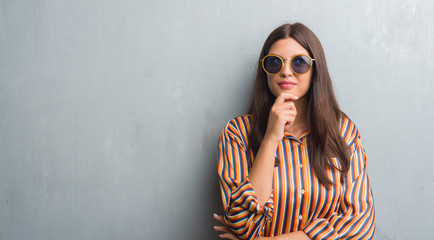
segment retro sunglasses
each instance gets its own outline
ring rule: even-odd
[[[292,58],[288,59],[284,59],[278,55],[270,54],[265,56],[265,57],[261,59],[262,65],[263,68],[266,73],[271,75],[275,75],[281,72],[283,68],[284,64],[284,60],[289,60],[290,67],[293,73],[300,75],[306,73],[311,69],[312,65],[312,64],[315,59],[313,59],[306,55],[301,54],[293,56]]]

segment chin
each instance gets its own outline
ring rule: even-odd
[[[296,92],[291,89],[289,90],[280,90],[276,91],[277,95],[273,93],[276,97],[280,95],[281,93],[290,94],[294,96],[295,96],[299,97],[300,95]]]

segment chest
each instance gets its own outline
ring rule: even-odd
[[[329,169],[327,171],[327,176],[334,184],[329,188],[324,187],[319,181],[317,176],[309,160],[309,153],[306,141],[292,140],[282,141],[276,152],[276,156],[280,161],[279,166],[275,167],[274,172],[273,184],[274,198],[276,210],[280,208],[284,208],[293,212],[318,212],[318,208],[326,206],[328,210],[336,210],[338,204],[341,199],[343,190],[340,180],[340,172]],[[335,158],[331,161],[337,161]]]

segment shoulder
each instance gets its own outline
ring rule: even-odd
[[[248,131],[250,128],[251,120],[251,116],[250,114],[246,114],[244,115],[238,116],[228,121],[224,129],[225,132],[238,132],[238,131],[246,129]]]
[[[347,116],[343,113],[342,114],[340,120],[340,125],[341,135],[344,140],[347,144],[347,145],[351,145],[356,139],[360,139],[361,137],[359,132],[356,126],[352,120]]]
[[[353,121],[343,113],[340,120],[341,133],[344,140],[347,143],[350,157],[350,168],[347,174],[350,183],[354,182],[363,172],[366,167],[367,162],[367,158],[366,153],[362,144],[362,141],[360,133]]]
[[[223,131],[222,136],[227,138],[227,137],[235,139],[239,142],[245,144],[247,143],[250,130],[251,121],[252,117],[251,114],[247,114],[239,116],[238,116],[234,118],[227,122]]]

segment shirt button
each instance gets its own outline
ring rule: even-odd
[[[303,216],[302,218],[302,215],[299,215],[298,219],[299,217],[299,220],[302,220]]]
[[[305,190],[303,188],[301,191],[301,194],[304,194],[305,192]]]
[[[295,143],[297,144],[298,147],[300,144],[300,142]]]
[[[301,164],[299,164],[299,168],[302,168],[304,166]]]

